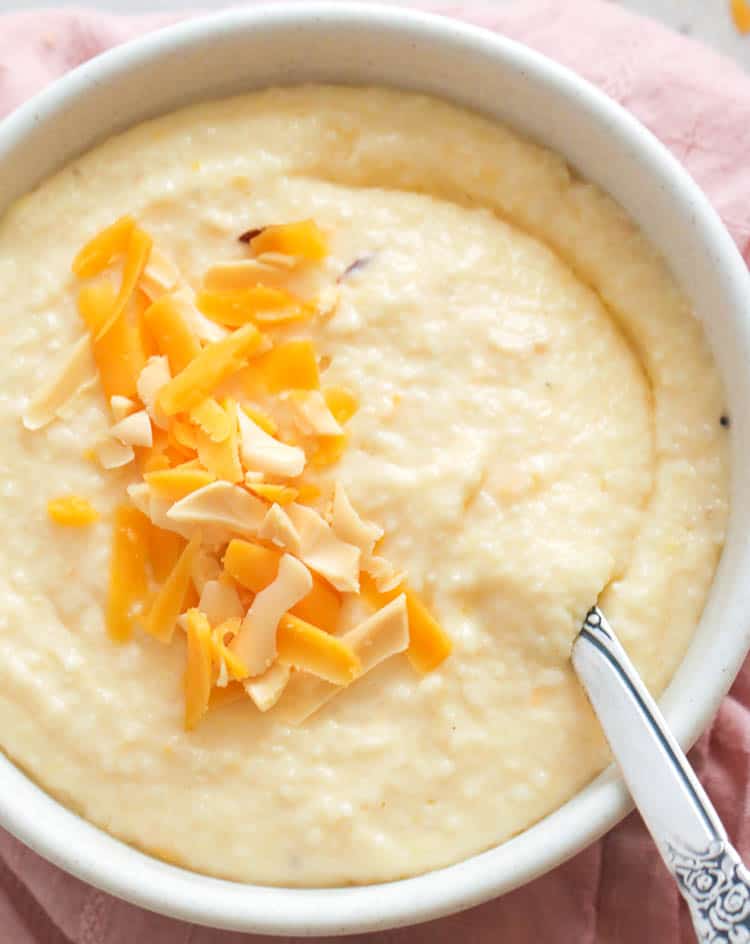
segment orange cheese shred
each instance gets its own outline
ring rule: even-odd
[[[138,607],[143,605],[148,591],[147,560],[150,523],[147,517],[129,504],[116,509],[111,552],[109,586],[105,618],[108,634],[114,641],[123,642],[129,639],[132,634],[134,616]]]
[[[293,607],[291,613],[329,632],[336,632],[342,603],[341,595],[330,584],[317,574],[313,573],[313,587],[309,594]]]
[[[160,584],[164,582],[172,571],[185,547],[187,542],[182,536],[174,532],[163,529],[149,522],[148,545],[148,558],[154,579]]]
[[[48,517],[55,523],[63,526],[76,527],[82,527],[87,526],[99,519],[100,515],[87,499],[76,495],[71,495],[49,500],[47,506]]]
[[[353,681],[361,671],[361,662],[352,649],[338,637],[332,635],[288,612],[279,622],[276,639],[278,658],[281,663],[310,672],[321,678],[338,685],[346,685]]]
[[[159,355],[160,351],[156,340],[146,320],[145,315],[151,304],[150,299],[140,289],[135,292],[135,309],[137,326],[142,348],[147,360],[151,357]]]
[[[83,247],[76,256],[72,264],[72,272],[80,278],[90,278],[100,273],[111,264],[119,256],[126,252],[131,234],[135,226],[135,220],[130,216],[123,216],[100,232],[87,243]]]
[[[241,683],[232,681],[226,687],[220,688],[212,688],[209,700],[209,709],[212,711],[242,701],[249,702],[246,691]]]
[[[154,493],[171,501],[177,501],[186,495],[215,481],[216,475],[204,469],[179,467],[171,468],[144,473],[143,479]]]
[[[153,337],[160,354],[167,356],[172,374],[178,374],[202,351],[199,341],[183,317],[178,300],[169,295],[164,295],[148,307],[144,314],[144,319]]]
[[[313,451],[308,460],[310,465],[314,468],[324,468],[334,464],[339,461],[347,445],[348,439],[346,434],[323,436],[317,438],[317,448]]]
[[[241,585],[254,593],[258,593],[265,588],[276,578],[281,557],[283,552],[254,542],[234,538],[228,545],[224,559],[224,570]],[[338,592],[320,576],[314,573],[312,590],[292,608],[291,612],[302,619],[331,632],[336,629],[341,607],[341,598]]]
[[[147,264],[152,246],[152,239],[146,232],[136,226],[130,233],[120,287],[113,306],[103,324],[99,327],[96,339],[101,339],[124,312],[127,305],[136,290],[137,284]]]
[[[265,432],[269,435],[273,436],[277,436],[278,432],[278,426],[274,420],[266,413],[253,405],[242,403],[241,407],[245,414]]]
[[[177,445],[188,451],[197,449],[197,436],[195,428],[189,423],[176,418],[170,426],[170,433],[172,438]]]
[[[294,340],[281,343],[268,352],[259,357],[252,367],[257,378],[269,392],[273,394],[292,389],[318,389],[320,385],[318,365],[314,346],[310,340]]]
[[[231,417],[219,404],[214,398],[206,398],[190,410],[189,415],[192,422],[201,428],[206,435],[216,442],[221,442],[229,437],[232,428]]]
[[[224,569],[234,580],[254,593],[258,593],[271,583],[276,577],[282,552],[259,544],[241,539],[234,539],[228,544],[224,559]]]
[[[212,655],[213,657],[211,629],[207,619],[201,612],[195,609],[190,609],[187,614],[187,665],[185,675],[185,709],[184,724],[186,730],[193,730],[204,716],[208,708],[211,690]]]
[[[223,408],[219,407],[227,418],[226,422],[229,428],[229,434],[221,441],[217,441],[211,435],[200,428],[196,428],[195,435],[198,457],[202,465],[217,478],[233,483],[237,483],[243,480],[243,472],[239,454],[239,443],[235,401],[227,400]]]
[[[311,502],[320,497],[321,491],[319,487],[313,484],[304,482],[297,485],[298,493],[297,501],[300,503],[306,503]]]
[[[406,597],[409,631],[409,645],[407,654],[413,666],[420,672],[427,673],[438,667],[452,652],[452,640],[431,614],[425,604],[413,590],[402,584],[389,591],[378,591],[372,579],[366,574],[361,574],[362,593],[377,609],[390,602],[403,592]]]
[[[732,16],[736,29],[742,34],[746,34],[750,32],[750,4],[745,0],[731,0],[731,5],[730,7]]]
[[[250,241],[251,250],[257,254],[268,252],[278,253],[303,259],[309,262],[315,262],[324,259],[328,253],[327,239],[324,234],[312,218],[296,222],[266,227]]]
[[[248,482],[246,486],[250,492],[267,501],[281,505],[286,505],[296,500],[299,494],[297,488],[276,484],[256,483]]]
[[[309,316],[313,311],[312,307],[288,292],[281,289],[260,284],[236,291],[200,291],[196,298],[197,307],[210,319],[227,327],[240,327],[248,323],[281,323],[299,320]]]
[[[191,409],[211,394],[220,383],[239,370],[261,343],[262,336],[254,325],[248,324],[221,340],[207,346],[179,373],[160,390],[158,397],[158,403],[167,416]]]
[[[137,393],[137,379],[146,362],[146,357],[138,327],[129,320],[124,310],[103,337],[97,338],[101,326],[115,302],[115,293],[111,282],[105,281],[83,287],[78,298],[79,311],[92,336],[94,358],[104,393],[108,400],[113,396],[135,397]]]
[[[160,641],[167,642],[171,640],[178,616],[183,609],[191,583],[191,575],[193,564],[200,548],[201,540],[200,533],[196,533],[184,549],[153,601],[145,619],[145,629]]]
[[[236,655],[225,643],[225,637],[230,633],[235,636],[241,626],[241,620],[235,617],[229,619],[215,627],[212,633],[212,643],[214,662],[214,670],[217,675],[222,660],[226,667],[229,678],[238,681],[248,677],[248,669]]]
[[[349,391],[345,388],[338,386],[331,386],[323,389],[323,396],[326,404],[337,422],[342,425],[348,421],[356,412],[359,406],[357,398]]]

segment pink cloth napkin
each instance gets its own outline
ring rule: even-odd
[[[694,42],[600,0],[520,0],[516,4],[478,8],[469,0],[449,11],[450,15],[480,24],[533,46],[582,74],[628,108],[672,150],[707,193],[750,264],[750,78],[741,69]],[[510,944],[687,944],[693,940],[689,917],[640,820],[633,814],[606,837],[552,873],[503,898],[459,915],[413,928],[358,937],[376,944],[428,941],[435,944],[506,942]],[[0,941],[12,944],[246,944],[255,937],[209,930],[162,918],[105,895],[62,873],[0,830]],[[164,16],[121,18],[101,13],[69,10],[25,13],[0,17],[0,116],[57,77],[107,48],[179,18]],[[711,727],[692,752],[693,761],[728,830],[746,859],[750,858],[750,667],[747,663]]]

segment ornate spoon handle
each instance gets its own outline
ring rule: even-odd
[[[682,750],[670,732],[663,717],[601,611],[596,606],[590,610],[573,645],[572,662],[599,719],[634,800],[666,864],[688,904],[698,940],[703,944],[750,944],[750,874],[729,841],[724,828]]]

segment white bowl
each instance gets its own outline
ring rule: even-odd
[[[181,105],[263,86],[314,81],[385,84],[431,92],[505,121],[563,154],[578,171],[616,197],[662,251],[706,330],[724,380],[732,421],[732,511],[726,546],[705,612],[688,654],[661,704],[681,744],[691,744],[706,726],[741,665],[750,643],[750,459],[750,287],[745,267],[730,238],[701,192],[667,151],[625,111],[578,77],[526,48],[492,34],[445,19],[389,7],[309,3],[243,10],[188,22],[125,45],[81,67],[29,102],[0,126],[0,210],[74,156],[114,132]],[[610,769],[554,813],[509,842],[459,864],[412,879],[368,887],[303,890],[249,886],[205,877],[150,858],[85,822],[44,793],[7,760],[0,757],[0,822],[28,845],[69,872],[109,892],[159,912],[216,927],[289,935],[352,933],[414,923],[469,907],[506,892],[555,867],[614,825],[629,809],[628,797],[617,775]]]

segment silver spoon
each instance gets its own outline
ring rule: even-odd
[[[750,875],[732,844],[715,810],[650,694],[598,606],[591,608],[572,647],[572,664],[590,699],[634,801],[683,897],[687,901],[699,944],[750,944]]]

